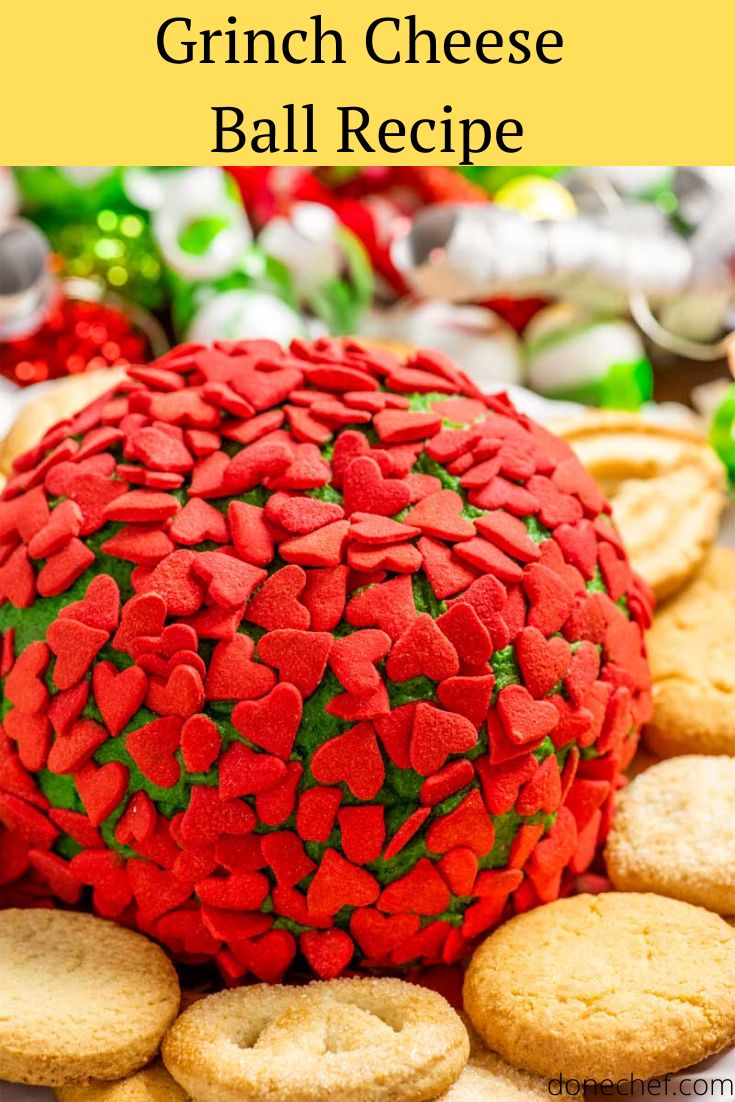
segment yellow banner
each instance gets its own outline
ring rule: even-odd
[[[0,159],[5,164],[178,163],[388,164],[529,163],[716,163],[733,161],[732,54],[735,4],[703,2],[690,9],[656,0],[617,0],[612,4],[566,0],[489,5],[473,0],[425,0],[410,13],[406,4],[284,0],[263,4],[130,0],[117,4],[78,0],[71,4],[41,0],[40,4],[9,2],[0,26]]]

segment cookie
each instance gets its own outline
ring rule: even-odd
[[[90,915],[42,909],[0,911],[0,1079],[52,1087],[89,1079],[118,1080],[148,1063],[157,1050],[162,1037],[178,1012],[180,992],[176,973],[164,952],[143,936]]]
[[[446,1001],[434,992],[396,979],[353,979],[314,983],[302,988],[258,985],[220,993],[195,1004],[178,1019],[165,1040],[161,1054],[170,1073],[195,1098],[215,1102],[320,1102],[338,1098],[343,1102],[423,1102],[437,1097],[457,1079],[467,1060],[470,1045],[464,1025]]]
[[[488,1052],[483,1056],[470,1061],[454,1085],[436,1102],[529,1102],[533,1100],[548,1099],[547,1081],[539,1077],[530,1075],[512,1067],[494,1053]]]
[[[676,592],[696,572],[716,537],[720,518],[726,502],[724,469],[705,439],[692,429],[654,424],[636,415],[599,410],[582,417],[553,422],[551,427],[569,442],[585,466],[612,500],[613,514],[635,569],[650,585],[660,601]]]
[[[731,997],[735,979],[735,934],[719,916],[682,902],[650,894],[610,893],[567,898],[515,917],[491,935],[475,953],[464,981],[464,1004],[471,1021],[487,1045],[511,1063],[546,1077],[618,1079],[632,1075],[645,1079],[696,1063],[735,1041],[735,1005]]]
[[[88,1084],[70,1084],[56,1089],[57,1102],[188,1102],[188,1097],[158,1060],[154,1064],[126,1078],[110,1082],[95,1082]]]
[[[635,779],[622,795],[606,848],[608,874],[615,887],[622,891],[655,892],[726,914],[735,914],[735,759],[727,757],[682,756],[657,763]]]
[[[648,636],[649,655],[653,681],[654,716],[645,731],[646,744],[651,751],[661,757],[693,753],[735,755],[735,714],[732,705],[735,688],[735,550],[717,548],[712,551],[693,583],[658,612]]]
[[[0,474],[8,475],[16,458],[36,445],[51,426],[66,419],[103,394],[118,385],[125,376],[125,371],[120,367],[68,376],[43,386],[41,394],[26,403],[4,440],[0,441]]]

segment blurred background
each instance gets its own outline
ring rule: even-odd
[[[64,376],[152,359],[174,342],[270,337],[286,343],[293,337],[329,333],[439,348],[451,356],[485,389],[517,388],[533,413],[549,400],[644,412],[705,426],[731,474],[735,473],[735,390],[728,365],[729,334],[735,326],[735,166],[432,167],[310,168],[44,167],[0,168],[0,436],[29,391]]]

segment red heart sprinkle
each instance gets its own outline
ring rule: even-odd
[[[526,627],[518,634],[515,645],[518,662],[524,681],[532,696],[542,698],[563,679],[570,667],[572,656],[568,643],[561,636],[548,639],[535,627]]]
[[[120,617],[120,594],[118,586],[113,578],[101,573],[91,581],[83,600],[67,605],[59,611],[59,619],[69,618],[105,632],[111,633],[117,629]]]
[[[370,800],[374,798],[382,786],[385,776],[385,769],[373,726],[370,722],[362,722],[343,734],[319,746],[312,757],[312,773],[316,780],[326,785],[343,781],[358,800]]]
[[[309,629],[310,624],[310,615],[308,609],[301,603],[300,599],[306,584],[306,575],[299,565],[287,565],[269,576],[261,588],[251,600],[246,611],[246,618],[269,631],[281,628]]]
[[[423,856],[410,871],[387,886],[383,891],[378,902],[379,909],[388,914],[438,915],[445,911],[450,903],[449,890],[433,864]]]
[[[287,682],[281,682],[273,688],[269,694],[261,700],[238,703],[232,713],[232,722],[240,734],[251,742],[270,753],[287,761],[291,753],[302,715],[302,700],[297,687]]]
[[[74,777],[76,786],[90,822],[94,826],[100,826],[123,799],[128,787],[128,771],[122,763],[113,761],[99,767],[92,762],[87,763]]]
[[[352,932],[366,956],[376,960],[386,959],[394,949],[408,941],[420,928],[420,920],[417,915],[405,914],[398,914],[392,917],[382,916],[378,910],[362,908],[353,913],[350,920],[350,927]]]
[[[425,702],[418,702],[416,710],[410,748],[411,765],[421,776],[428,776],[440,770],[450,754],[462,753],[472,748],[477,743],[477,731],[473,724],[462,715],[441,710]]]
[[[347,861],[335,849],[327,849],[313,878],[307,892],[307,909],[315,914],[334,915],[344,906],[364,907],[376,902],[380,893],[379,884],[369,872]]]
[[[221,749],[221,739],[216,725],[212,719],[204,714],[190,716],[185,722],[181,732],[181,750],[186,770],[192,773],[207,773],[219,756]]]
[[[408,506],[410,498],[409,490],[403,482],[396,479],[384,478],[376,461],[369,457],[363,456],[353,460],[345,469],[343,478],[344,506],[345,512],[348,516],[356,512],[364,512],[386,516],[392,516]]]
[[[330,980],[338,978],[348,966],[354,954],[355,948],[353,941],[346,932],[338,929],[333,929],[321,932],[312,930],[301,934],[299,940],[299,947],[313,970],[322,980]]]
[[[292,629],[278,629],[264,635],[258,643],[258,654],[262,661],[278,670],[282,681],[290,683],[296,687],[303,697],[307,697],[315,691],[321,682],[332,645],[332,636],[327,632],[313,631],[309,632]]]
[[[448,851],[438,863],[439,870],[453,894],[462,897],[468,897],[472,895],[478,869],[478,858],[470,848],[460,846]]]
[[[88,719],[81,719],[74,723],[68,733],[58,737],[51,748],[48,758],[48,768],[53,774],[73,774],[79,771],[108,738],[107,730],[92,720]]]
[[[252,700],[263,696],[270,691],[275,683],[275,676],[269,668],[253,660],[255,648],[251,639],[247,635],[237,634],[231,640],[218,643],[212,655],[205,685],[206,699],[211,700]]]
[[[281,759],[266,753],[257,753],[241,743],[233,743],[221,757],[219,765],[219,789],[222,800],[229,800],[237,797],[265,792],[277,785],[286,776],[286,766]]]
[[[38,641],[30,644],[19,656],[5,682],[4,693],[8,700],[24,713],[33,714],[46,709],[49,701],[49,693],[43,679],[50,661],[50,652],[45,643]]]
[[[343,852],[348,859],[358,865],[364,865],[379,858],[385,840],[384,807],[378,804],[358,807],[345,807],[339,813],[339,822]]]
[[[458,672],[459,662],[455,648],[447,637],[443,633],[429,614],[421,613],[394,644],[386,664],[386,672],[393,681],[404,681],[423,675],[435,681],[440,681],[453,676]]]
[[[167,611],[166,601],[158,594],[149,593],[144,595],[133,597],[123,608],[120,626],[112,642],[113,647],[121,652],[130,653],[131,645],[140,637],[159,637],[164,628]]]
[[[342,798],[342,791],[338,788],[330,788],[317,786],[306,790],[300,794],[296,816],[296,829],[303,840],[324,843],[329,839]]]
[[[168,716],[149,723],[129,733],[125,740],[126,749],[146,778],[159,787],[169,788],[176,784],[180,776],[180,766],[175,756],[180,744],[182,723],[180,717]]]
[[[194,573],[207,585],[207,595],[210,601],[228,609],[237,609],[245,604],[253,592],[266,578],[266,571],[223,553],[215,552],[201,552],[196,557],[192,565]]]
[[[306,571],[307,580],[302,600],[311,617],[311,629],[315,632],[324,631],[331,632],[339,623],[345,608],[347,575],[349,571],[345,564],[331,568],[313,569]]]
[[[427,847],[435,853],[442,854],[457,846],[469,847],[478,857],[483,857],[492,850],[495,837],[494,827],[478,791],[473,789],[464,799],[455,810],[433,821],[429,827],[427,834]]]
[[[336,677],[348,692],[359,694],[374,690],[381,685],[381,677],[374,665],[384,658],[391,646],[391,639],[385,632],[374,629],[366,629],[334,640],[329,657],[329,664]]]
[[[226,518],[219,511],[202,499],[191,498],[173,520],[169,528],[169,534],[176,543],[186,546],[193,546],[209,540],[214,542],[227,543],[229,539],[229,532]]]
[[[477,573],[473,568],[456,557],[452,548],[424,536],[417,544],[422,557],[424,568],[435,596],[441,600],[467,588],[477,578]]]
[[[108,640],[109,632],[91,627],[76,620],[68,619],[59,619],[48,626],[45,640],[56,657],[53,673],[53,684],[60,690],[71,688],[80,681],[89,668],[100,650]]]
[[[54,597],[66,592],[94,561],[95,557],[93,551],[78,539],[74,538],[60,551],[50,556],[40,572],[36,581],[39,594],[44,597]],[[16,560],[17,551],[0,571],[0,595],[7,587],[6,572]],[[16,590],[15,594],[8,592],[9,599],[18,607],[29,607],[16,604],[20,595]]]

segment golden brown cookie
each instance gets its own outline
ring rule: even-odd
[[[423,1102],[437,1097],[455,1081],[466,1063],[470,1045],[464,1025],[445,1000],[430,990],[395,979],[352,979],[313,983],[301,988],[259,985],[220,993],[196,1003],[179,1018],[164,1041],[162,1056],[169,1071],[193,1098],[215,1102],[327,1102],[337,1098],[342,1102]]]
[[[622,891],[650,891],[689,902],[723,914],[735,914],[735,759],[727,757],[683,756],[658,763],[637,777],[623,793],[606,847],[608,875],[616,888]]]
[[[482,1051],[473,1051],[467,1065],[456,1082],[436,1102],[538,1102],[543,1099],[548,1100],[547,1080],[527,1073],[511,1066],[495,1053],[491,1052],[483,1047]]]
[[[94,1082],[87,1084],[70,1084],[56,1089],[57,1102],[189,1102],[188,1097],[181,1087],[176,1083],[160,1062],[160,1060],[126,1078],[110,1082]]]
[[[554,422],[549,426],[566,439],[612,501],[613,514],[636,570],[650,584],[659,600],[672,595],[696,572],[716,537],[725,501],[723,467],[705,439],[694,430],[651,423],[636,414],[596,411],[582,417]]]
[[[654,711],[652,720],[643,734],[650,751],[662,757],[691,753],[735,755],[735,605],[735,551],[717,547],[709,555],[703,567],[691,584],[658,612],[648,638],[648,644],[653,686]]]
[[[474,954],[464,984],[465,1009],[486,1044],[511,1063],[548,1078],[618,1079],[632,1075],[645,1080],[698,1062],[735,1041],[735,933],[717,914],[654,894],[612,893],[566,898],[515,917],[495,931]]]
[[[111,368],[62,378],[44,386],[41,395],[30,400],[23,408],[4,440],[0,441],[0,473],[7,475],[17,457],[36,445],[49,428],[58,422],[67,419],[119,383],[126,376],[123,368]]]
[[[118,1080],[147,1064],[156,1053],[162,1037],[177,1014],[180,996],[177,975],[163,951],[143,936],[90,915],[50,910],[10,910],[0,911],[0,1079],[53,1087],[89,1079]]]

